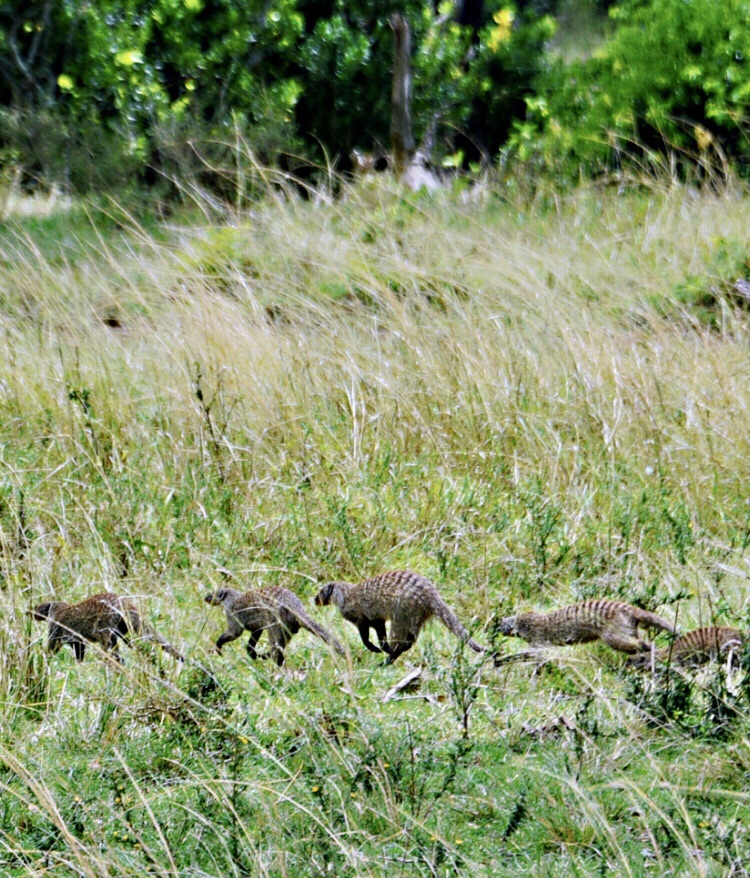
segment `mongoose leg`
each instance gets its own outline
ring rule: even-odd
[[[227,618],[228,628],[218,639],[216,643],[216,651],[220,654],[224,644],[239,638],[245,629],[243,622],[233,614]]]
[[[359,623],[357,627],[362,641],[365,647],[369,650],[376,653],[386,651],[382,648],[374,645],[370,639],[370,629],[371,625],[370,620],[366,620]],[[376,629],[377,632],[382,645],[384,640],[384,639]],[[385,627],[383,623],[383,631]]]
[[[285,655],[284,651],[286,646],[292,637],[292,633],[284,626],[279,625],[271,627],[268,631],[269,638],[271,645],[271,656],[276,663],[280,668],[284,663]]]
[[[385,620],[381,619],[377,619],[372,622],[372,626],[377,634],[381,651],[388,653],[391,653],[391,648],[388,642],[386,628]]]
[[[261,631],[251,630],[249,638],[247,642],[246,647],[249,656],[253,661],[266,656],[259,656],[256,650],[256,648],[262,633]]]
[[[404,639],[401,639],[392,645],[387,659],[384,664],[387,665],[394,663],[399,656],[411,648],[414,643],[416,638],[410,635],[406,635]]]
[[[115,629],[110,632],[104,646],[105,650],[117,650],[118,643],[120,639],[128,645],[130,645],[126,634],[121,633],[119,630]]]
[[[419,630],[410,630],[409,624],[407,620],[400,621],[391,621],[389,646],[390,648],[384,651],[389,652],[389,658],[386,664],[391,664],[403,653],[412,647],[418,636]]]
[[[80,662],[84,660],[86,650],[86,646],[85,642],[79,640],[75,640],[71,643],[75,657],[75,659]]]
[[[629,636],[622,632],[608,630],[602,633],[601,640],[611,648],[615,650],[627,653],[633,653],[642,652],[650,649],[650,644],[634,634]]]
[[[226,631],[220,636],[216,642],[215,648],[218,654],[221,654],[222,648],[225,644],[238,638],[242,632],[242,628],[236,633],[233,631]]]

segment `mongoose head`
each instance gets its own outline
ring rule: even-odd
[[[315,604],[319,606],[333,604],[343,611],[343,607],[347,601],[347,597],[350,591],[355,586],[346,582],[335,581],[327,584],[320,589],[314,600]]]
[[[227,588],[221,588],[205,596],[204,600],[207,603],[215,606],[222,605],[225,600],[234,594],[234,590]]]
[[[317,595],[315,597],[314,602],[316,606],[322,606],[329,605],[335,588],[336,583],[330,582],[321,588]]]
[[[68,606],[67,602],[59,601],[49,601],[41,604],[26,612],[34,619],[38,621],[42,621],[54,618],[56,613]]]
[[[502,619],[498,622],[497,629],[500,634],[507,636],[519,636],[517,621],[518,622],[517,616],[510,616]]]
[[[635,654],[628,657],[625,663],[626,667],[630,668],[643,669],[650,668],[653,664],[653,656],[651,651],[646,651]]]

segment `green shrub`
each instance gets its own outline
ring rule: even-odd
[[[747,148],[744,130],[750,93],[750,4],[745,0],[627,0],[609,12],[616,25],[612,38],[589,59],[566,64],[560,60],[539,85],[539,94],[529,101],[529,119],[517,125],[512,142],[523,159],[540,152],[547,163],[562,163],[568,172],[594,172],[619,166],[624,154],[647,164],[661,166],[665,153],[679,164],[689,164],[709,175],[726,170],[726,159],[741,159]]]
[[[664,300],[658,303],[659,310],[671,317],[675,303],[689,311],[691,317],[709,326],[716,327],[719,323],[722,306],[726,304],[746,310],[750,307],[750,254],[744,241],[736,239],[717,238],[713,242],[713,252],[706,271],[700,274],[691,274],[674,286],[672,300]]]

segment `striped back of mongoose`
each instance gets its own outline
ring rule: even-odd
[[[568,606],[546,614],[531,612],[502,619],[498,627],[501,634],[520,637],[535,646],[585,643],[600,639],[613,649],[629,653],[636,653],[650,648],[650,643],[638,636],[638,626],[651,627],[675,633],[675,625],[655,614],[623,602],[605,599],[596,599]]]
[[[58,601],[46,602],[29,611],[33,619],[49,621],[48,650],[53,655],[66,643],[71,646],[77,660],[81,661],[85,656],[87,643],[94,643],[105,651],[111,651],[119,661],[117,646],[120,640],[127,642],[131,633],[156,642],[166,651],[182,662],[185,658],[167,641],[142,621],[137,608],[130,600],[111,593],[100,593],[75,604]]]
[[[263,632],[267,632],[272,657],[279,666],[283,665],[286,645],[301,626],[331,646],[340,654],[344,654],[344,648],[327,630],[310,618],[299,598],[286,588],[270,586],[259,590],[250,590],[243,593],[231,588],[221,588],[205,597],[205,601],[212,605],[223,606],[227,619],[227,629],[216,641],[216,649],[220,654],[224,644],[237,639],[246,629],[250,635],[246,649],[251,659],[267,657],[257,653],[256,646]]]
[[[471,638],[467,630],[450,607],[441,598],[434,584],[424,576],[408,571],[391,571],[368,579],[356,585],[344,582],[331,582],[322,587],[315,599],[317,605],[335,604],[345,619],[356,625],[364,646],[374,652],[385,652],[388,656],[386,664],[391,664],[415,643],[425,622],[433,616],[439,619],[453,634],[462,639],[476,652],[483,652],[484,648]],[[370,640],[370,628],[375,629],[380,645],[376,647]],[[390,622],[390,632],[386,633],[386,622]]]
[[[740,652],[745,642],[745,637],[741,631],[730,627],[710,626],[691,631],[674,640],[670,646],[658,650],[645,652],[631,658],[629,664],[636,667],[649,667],[653,662],[662,663],[670,661],[681,665],[696,666],[727,657],[733,658]]]

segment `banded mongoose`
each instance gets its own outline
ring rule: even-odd
[[[745,637],[739,630],[729,627],[711,626],[694,630],[674,640],[670,646],[654,651],[650,650],[631,657],[627,664],[636,667],[648,667],[655,663],[660,664],[670,662],[687,666],[696,666],[727,657],[733,662],[745,643]]]
[[[267,632],[271,650],[271,656],[279,667],[283,665],[285,647],[301,627],[316,635],[340,654],[344,654],[344,648],[328,631],[309,617],[300,599],[286,588],[270,586],[259,590],[250,590],[243,593],[231,588],[221,588],[205,597],[206,602],[215,606],[223,606],[227,619],[228,629],[216,640],[216,650],[220,654],[224,644],[239,638],[245,629],[251,634],[247,643],[247,651],[251,659],[266,658],[256,652],[256,646],[263,632]]]
[[[55,655],[66,643],[72,647],[76,660],[83,661],[88,642],[96,644],[106,652],[111,652],[117,660],[122,661],[117,650],[119,640],[126,642],[131,634],[157,643],[167,652],[179,661],[184,662],[184,657],[166,640],[143,621],[134,603],[113,593],[100,593],[75,604],[59,601],[45,602],[28,611],[33,619],[49,622],[48,651]]]
[[[345,582],[331,582],[322,587],[315,599],[316,605],[335,604],[344,618],[356,625],[364,646],[372,652],[385,652],[388,656],[385,664],[391,664],[415,643],[422,627],[429,618],[435,616],[455,635],[464,640],[475,652],[485,652],[484,648],[471,638],[467,630],[450,607],[441,598],[434,584],[424,576],[408,571],[391,571],[370,578],[356,585]],[[370,628],[375,629],[380,645],[376,647],[370,640]],[[390,633],[386,634],[386,622],[390,622]]]
[[[650,643],[638,637],[638,625],[650,627],[676,633],[675,625],[657,615],[621,601],[596,599],[568,606],[546,614],[531,612],[503,618],[498,625],[499,634],[521,637],[533,646],[564,645],[590,642],[600,639],[612,649],[628,653],[635,653],[650,649]]]

